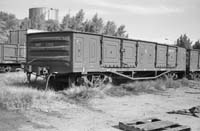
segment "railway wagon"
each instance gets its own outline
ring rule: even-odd
[[[25,46],[15,45],[9,45],[4,43],[0,43],[0,71],[2,72],[6,72],[13,71],[19,68],[20,68],[22,63],[25,63]]]
[[[25,30],[11,30],[9,33],[9,37],[8,44],[14,45],[18,44],[22,46],[26,46],[26,35],[30,33],[31,33],[46,32],[42,30],[32,29],[27,29]]]
[[[42,31],[38,30],[29,29],[27,30],[13,30],[9,32],[8,42],[4,43],[0,43],[0,72],[4,72],[15,71],[18,69],[19,69],[24,66],[24,64],[26,61],[26,34],[31,33],[40,32]]]
[[[175,78],[180,77],[184,75],[186,70],[186,51],[184,48],[173,46],[161,44],[154,42],[145,41],[122,38],[118,37],[104,36],[105,35],[87,33],[72,31],[66,31],[64,32],[52,32],[29,34],[27,36],[27,72],[28,80],[30,80],[31,73],[36,73],[37,76],[43,75],[50,76],[53,74],[55,80],[63,81],[67,81],[68,84],[73,83],[86,83],[89,85],[96,85],[97,83],[101,83],[109,81],[112,81],[112,78],[119,78],[120,80],[123,78],[131,80],[148,79],[154,79],[161,77],[165,75],[169,75]]]
[[[18,44],[24,46],[26,45],[26,35],[28,32],[28,30],[14,30],[10,31],[9,35],[9,39],[8,43],[14,45]]]
[[[27,30],[16,30],[14,31],[10,31],[9,35],[9,39],[7,43],[0,43],[0,71],[3,72],[15,71],[17,69],[21,68],[21,66],[26,60],[26,36]]]
[[[195,80],[196,79],[200,79],[200,51],[196,49],[191,49],[187,51],[188,54],[187,71],[188,69],[187,74],[190,76],[188,77]]]

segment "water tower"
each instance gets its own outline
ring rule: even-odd
[[[58,20],[58,15],[59,11],[58,9],[43,7],[39,7],[37,8],[30,8],[29,11],[29,18],[31,21],[31,25],[33,25],[33,23],[37,21],[38,18],[43,18],[45,20]]]

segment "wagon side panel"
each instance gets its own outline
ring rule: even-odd
[[[186,49],[182,48],[180,48],[178,47],[177,61],[177,70],[185,71],[186,69]]]
[[[11,44],[19,44],[25,46],[26,40],[26,38],[27,30],[13,30],[15,31],[10,31],[10,35],[9,42]]]
[[[88,71],[94,71],[99,70],[100,66],[100,37],[96,36],[92,36],[88,39],[89,47],[89,62],[87,67],[89,68]]]
[[[122,67],[129,68],[135,68],[137,65],[137,60],[136,62],[137,58],[136,59],[137,55],[137,50],[136,52],[137,48],[137,42],[135,41],[130,41],[124,40],[123,43],[123,48],[121,52],[122,54],[122,58],[123,56],[122,61]]]
[[[198,51],[190,50],[190,59],[189,57],[190,61],[189,67],[190,71],[194,72],[192,71],[197,71],[198,67]]]
[[[27,50],[27,63],[32,66],[33,73],[34,72],[39,72],[40,69],[45,67],[45,68],[49,69],[49,73],[57,72],[58,73],[67,73],[72,72],[71,52],[72,38],[72,34],[70,33],[59,33],[55,32],[55,33],[30,34],[28,35]]]
[[[0,44],[0,63],[4,62],[3,61],[3,44]]]
[[[177,63],[177,47],[175,47],[169,46],[168,49],[167,58],[168,56],[167,61],[168,59],[167,63],[167,67],[170,68],[175,68]]]
[[[90,35],[78,33],[74,33],[73,53],[73,71],[76,72],[83,72],[81,73],[94,72],[99,71],[100,65],[100,36],[94,35]]]
[[[83,64],[84,58],[83,60],[84,56],[84,37],[82,36],[78,36],[74,34],[73,46],[73,50],[72,55],[73,53],[73,71],[78,72],[82,72]]]
[[[27,30],[19,30],[19,43],[21,46],[25,46],[26,42],[26,38]]]
[[[120,41],[119,39],[109,38],[105,38],[103,39],[102,52],[102,63],[103,67],[113,68],[117,68],[120,67]]]
[[[138,68],[141,70],[145,70],[143,71],[150,70],[154,70],[155,64],[155,44],[151,43],[143,42],[139,42],[138,47]]]
[[[18,55],[17,52],[17,45],[5,45],[7,44],[3,45],[3,53],[4,51],[3,58],[4,62],[17,62]]]
[[[155,67],[158,68],[166,68],[167,64],[167,56],[166,58],[167,52],[167,46],[165,45],[157,45],[156,50],[156,62]]]
[[[25,62],[26,60],[26,47],[24,46],[18,46],[18,54],[19,52],[18,56],[18,60],[21,62]]]
[[[19,31],[10,31],[10,36],[9,43],[12,44],[18,44],[19,42]]]

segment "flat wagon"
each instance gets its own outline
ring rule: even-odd
[[[154,42],[122,38],[118,37],[114,37],[97,34],[87,33],[72,31],[67,31],[63,32],[52,32],[28,34],[27,37],[27,75],[30,81],[30,74],[34,73],[38,76],[44,75],[47,76],[53,76],[50,74],[53,74],[55,80],[66,81],[68,84],[73,83],[81,83],[83,82],[89,85],[94,85],[100,82],[100,83],[110,81],[114,78],[122,80],[123,78],[131,80],[150,79],[154,79],[161,77],[165,75],[169,75],[175,78],[180,77],[184,75],[186,70],[186,50],[180,47],[161,44]]]

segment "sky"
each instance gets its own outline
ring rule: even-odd
[[[106,21],[110,20],[115,22],[118,26],[122,24],[126,26],[127,33],[129,34],[129,38],[136,39],[159,42],[169,44],[173,44],[176,39],[182,34],[187,34],[190,39],[194,42],[200,39],[200,0],[0,0],[0,11],[2,11],[15,14],[17,18],[23,18],[28,17],[28,9],[35,7],[44,7],[55,8],[59,9],[59,18],[61,22],[63,16],[69,13],[72,15],[76,14],[80,9],[83,9],[85,13],[85,19],[90,19],[96,13]]]

